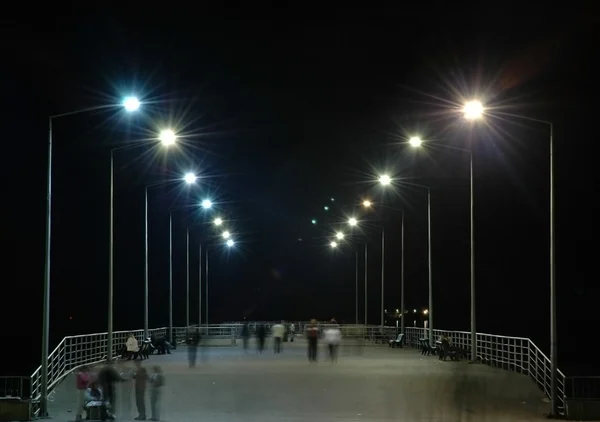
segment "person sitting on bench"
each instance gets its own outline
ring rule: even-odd
[[[85,397],[84,408],[86,412],[86,420],[97,419],[106,420],[108,415],[103,395],[102,389],[96,382],[92,382],[86,390],[85,393]]]
[[[154,347],[158,352],[158,354],[171,354],[170,350],[171,346],[169,342],[163,337],[156,338],[152,337],[151,342]]]
[[[130,333],[126,342],[127,354],[128,360],[135,359],[139,353],[139,345],[137,340],[132,333]]]

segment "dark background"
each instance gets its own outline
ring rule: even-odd
[[[184,142],[168,153],[151,146],[116,153],[115,252],[115,330],[143,328],[143,224],[144,184],[159,182],[192,168],[201,176],[199,187],[163,186],[150,190],[150,328],[168,325],[168,209],[210,197],[233,223],[239,245],[226,252],[207,223],[215,214],[188,209],[174,213],[175,326],[185,324],[185,228],[192,225],[192,298],[197,298],[198,242],[217,242],[210,253],[210,321],[331,318],[354,323],[354,251],[362,242],[358,239],[333,254],[326,238],[363,195],[381,200],[374,178],[382,171],[431,186],[435,323],[436,328],[469,330],[469,283],[468,156],[443,149],[412,151],[400,142],[416,131],[426,140],[464,148],[472,141],[475,159],[476,247],[478,332],[530,337],[546,354],[549,350],[548,173],[548,132],[546,126],[501,116],[503,111],[555,122],[558,316],[561,367],[588,374],[594,370],[576,351],[589,344],[596,320],[597,284],[593,282],[596,232],[593,161],[595,80],[595,22],[586,9],[524,13],[507,8],[436,8],[412,13],[407,8],[350,10],[231,9],[152,14],[146,8],[119,11],[58,9],[38,19],[25,15],[2,20],[2,58],[3,196],[2,313],[7,340],[25,352],[3,365],[2,373],[28,374],[39,363],[44,247],[47,116],[114,101],[133,93],[148,102],[136,116],[115,110],[56,119],[54,133],[51,349],[67,334],[105,331],[108,269],[109,149],[149,137],[161,126],[176,127]],[[424,192],[398,186],[384,198],[388,205],[406,210],[406,308],[427,308],[426,199]],[[384,214],[387,231],[386,308],[399,308],[400,250],[399,213]],[[380,254],[377,230],[366,230],[370,243],[369,323],[379,323]],[[480,95],[491,108],[487,121],[469,129],[454,111],[463,99]],[[192,322],[197,322],[197,302],[191,304]]]

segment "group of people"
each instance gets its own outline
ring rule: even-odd
[[[132,333],[129,333],[125,344],[123,353],[121,354],[123,358],[127,358],[129,360],[141,357],[142,359],[146,358],[156,350],[160,354],[171,354],[171,344],[163,337],[157,338],[153,336],[146,341],[147,345],[147,349],[143,350],[138,341]]]
[[[277,354],[281,353],[283,348],[283,343],[287,335],[288,341],[293,342],[295,337],[295,326],[292,322],[289,326],[283,321],[280,323],[274,324],[271,328],[271,332],[273,339],[273,343],[274,353]],[[265,346],[268,333],[267,326],[264,324],[258,324],[255,328],[257,351],[259,353],[263,353]],[[242,327],[241,334],[244,350],[248,351],[249,345],[249,340],[251,336],[250,324],[246,323]]]
[[[159,405],[162,388],[165,382],[161,367],[155,366],[153,372],[150,376],[140,361],[135,360],[135,368],[127,373],[117,371],[112,363],[106,365],[95,374],[91,373],[87,367],[82,367],[76,374],[77,401],[76,420],[82,420],[82,414],[86,412],[86,419],[115,420],[114,412],[116,395],[116,382],[126,382],[130,380],[134,381],[135,398],[138,415],[134,420],[146,420],[146,395],[147,385],[150,384],[151,421],[159,421]]]
[[[316,362],[318,353],[318,341],[322,337],[327,346],[328,356],[331,362],[337,362],[339,350],[342,338],[342,332],[334,317],[333,317],[328,326],[327,325],[321,333],[317,320],[312,319],[306,328],[306,335],[308,343],[308,356],[309,362]]]

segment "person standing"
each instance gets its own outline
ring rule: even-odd
[[[243,324],[241,332],[241,338],[242,336],[244,350],[247,352],[247,351],[249,343],[250,332],[249,325],[247,322]]]
[[[134,376],[135,380],[135,395],[136,405],[138,412],[138,417],[135,418],[135,420],[146,420],[145,395],[148,376],[146,369],[142,365],[141,361],[136,360],[136,371]]]
[[[261,324],[257,326],[256,330],[258,353],[262,353],[264,349],[265,342],[266,336],[266,328],[264,324]]]
[[[188,332],[187,345],[188,349],[189,367],[191,368],[195,367],[196,362],[197,350],[198,345],[200,340],[200,337],[198,329],[192,329]]]
[[[151,416],[151,421],[160,421],[159,414],[160,409],[159,407],[162,388],[165,383],[164,376],[160,367],[155,365],[154,371],[149,380],[151,387],[150,394]]]
[[[84,409],[85,401],[85,394],[88,387],[90,383],[90,375],[86,366],[82,366],[76,374],[77,403],[76,406],[76,421],[82,420],[82,413]]]
[[[308,356],[309,362],[317,362],[317,352],[318,338],[319,334],[317,322],[315,319],[312,319],[308,325],[306,330],[306,334],[308,341]]]
[[[290,342],[292,342],[294,341],[295,333],[295,324],[293,323],[291,323],[289,328],[290,336]]]
[[[325,342],[327,343],[329,353],[329,357],[332,363],[337,361],[339,346],[341,343],[341,337],[342,337],[340,328],[336,325],[327,328],[324,333]]]
[[[125,381],[125,379],[116,371],[111,362],[103,367],[98,373],[97,380],[100,387],[103,393],[104,400],[106,405],[106,413],[109,419],[114,419],[114,415],[111,412],[116,408],[115,403],[116,396],[115,391],[115,382]]]
[[[285,328],[283,324],[279,323],[277,324],[276,324],[272,327],[272,331],[274,340],[274,353],[277,354],[281,353],[282,347],[283,338],[285,333]]]

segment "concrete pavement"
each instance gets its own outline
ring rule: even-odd
[[[294,343],[284,343],[284,353],[275,356],[270,346],[261,356],[253,350],[246,354],[241,347],[208,348],[199,353],[199,362],[196,368],[188,368],[186,348],[178,348],[172,355],[154,356],[144,362],[150,374],[153,365],[161,365],[167,379],[163,394],[161,419],[172,422],[204,421],[219,422],[281,422],[320,421],[325,422],[384,421],[450,421],[542,421],[550,409],[542,393],[528,377],[479,364],[471,365],[465,362],[440,362],[437,357],[423,356],[414,349],[391,349],[384,345],[343,348],[337,365],[324,361],[324,350],[320,348],[319,362],[311,365],[306,359],[306,343],[301,341]],[[74,421],[75,390],[73,377],[69,376],[57,388],[50,406],[51,415],[55,421]],[[116,413],[119,420],[131,420],[137,415],[131,382],[126,382],[119,387]],[[124,369],[132,367],[132,363],[122,363]]]

